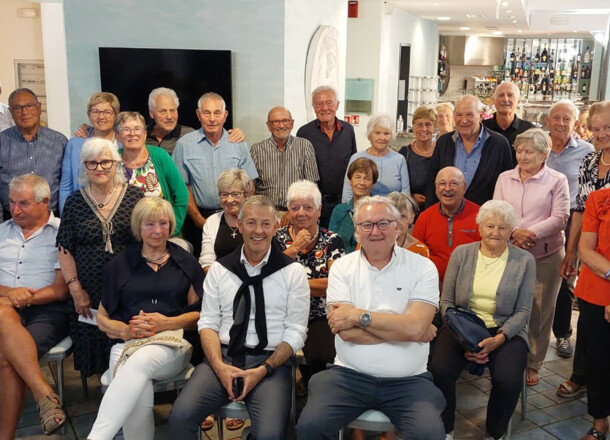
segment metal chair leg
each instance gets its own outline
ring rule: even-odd
[[[81,378],[83,390],[85,398],[87,398],[89,397],[88,390],[88,386],[87,379],[81,372]]]
[[[524,372],[523,384],[521,398],[521,418],[522,420],[526,420],[526,416],[527,394],[527,381],[526,372]]]

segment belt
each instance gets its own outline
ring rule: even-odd
[[[323,194],[322,197],[322,201],[327,202],[329,202],[340,201],[341,197],[341,195],[339,194]]]
[[[269,356],[274,353],[274,350],[258,350],[254,348],[246,347],[245,346],[244,352],[248,355],[267,355]],[[221,344],[222,349],[223,348],[228,348],[228,344]]]

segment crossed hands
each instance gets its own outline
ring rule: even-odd
[[[167,329],[166,326],[168,322],[168,317],[156,312],[152,313],[146,313],[140,310],[139,314],[132,317],[127,327],[127,339],[123,338],[124,340],[145,338],[153,336],[158,332]]]
[[[215,372],[232,401],[242,401],[248,394],[266,375],[266,369],[263,367],[256,367],[245,370],[223,363]],[[237,396],[234,395],[233,386],[233,379],[237,377],[243,377],[244,381],[243,391],[241,395]]]

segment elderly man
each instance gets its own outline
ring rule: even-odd
[[[273,107],[268,114],[267,128],[272,135],[267,139],[254,144],[251,148],[251,155],[259,175],[255,182],[256,193],[267,196],[275,205],[278,211],[287,211],[286,194],[290,185],[296,181],[305,179],[314,182],[318,181],[319,177],[313,145],[306,139],[292,136],[291,133],[294,123],[290,112],[285,107]]]
[[[337,431],[368,409],[378,409],[388,416],[401,438],[442,440],[445,435],[440,415],[446,403],[441,393],[435,386],[427,369],[429,342],[437,331],[430,325],[438,306],[439,295],[437,270],[429,260],[406,250],[396,245],[400,214],[386,197],[374,196],[360,199],[355,207],[354,222],[362,249],[335,261],[330,271],[327,291],[328,321],[335,338],[336,356],[334,366],[313,376],[309,384],[309,397],[297,427],[297,437],[301,440],[334,439]]]
[[[208,92],[199,99],[196,113],[201,125],[200,129],[184,136],[177,143],[172,157],[186,184],[189,192],[189,199],[186,218],[182,230],[184,238],[191,242],[194,247],[194,255],[198,256],[201,252],[201,245],[202,229],[207,217],[218,211],[220,207],[220,200],[216,184],[219,176],[223,171],[232,168],[244,169],[252,180],[258,178],[257,170],[252,160],[248,146],[245,142],[232,143],[229,139],[229,134],[223,127],[228,115],[224,99],[216,93]]]
[[[546,163],[551,168],[567,176],[570,195],[570,215],[566,228],[566,253],[563,266],[568,264],[572,265],[575,259],[578,240],[582,223],[582,212],[574,212],[577,207],[576,198],[578,191],[578,183],[580,163],[585,156],[594,150],[593,146],[584,140],[576,139],[573,134],[578,122],[579,112],[576,106],[569,100],[563,100],[553,104],[546,119],[546,123],[550,130],[549,134],[552,142],[552,148]],[[570,357],[574,353],[569,339],[572,333],[571,322],[572,307],[574,300],[574,278],[566,277],[562,282],[557,299],[553,325],[553,333],[557,339],[556,350],[558,355],[562,357]],[[570,235],[575,235],[574,240]]]
[[[49,210],[50,188],[43,178],[33,174],[27,174],[12,179],[9,185],[9,200],[12,219],[0,225],[0,328],[0,439],[14,439],[18,420],[29,388],[40,407],[41,425],[44,432],[49,433],[63,424],[66,420],[58,397],[44,379],[37,360],[68,335],[70,308],[67,303],[68,289],[59,269],[55,242],[59,221]]]
[[[488,128],[503,135],[508,141],[511,146],[513,145],[517,135],[522,133],[535,126],[531,122],[520,119],[515,113],[520,101],[520,91],[518,86],[512,82],[506,81],[497,86],[494,95],[494,100],[496,111],[493,118],[487,119],[483,121],[483,125]],[[513,163],[517,164],[514,149],[511,148]]]
[[[478,227],[475,220],[479,209],[478,205],[464,198],[466,187],[464,175],[457,167],[447,167],[439,171],[435,179],[436,196],[439,201],[420,214],[413,229],[413,236],[428,246],[430,253],[430,257],[438,270],[441,283],[443,280],[450,256],[454,249],[459,245],[481,240]]]
[[[184,126],[178,123],[178,115],[179,99],[174,90],[162,86],[151,91],[148,100],[149,114],[152,120],[151,124],[147,127],[147,133],[146,144],[160,147],[164,149],[171,155],[175,148],[176,142],[184,135],[194,131],[192,127]]]
[[[0,101],[0,132],[15,125],[14,121],[10,113],[10,107]],[[2,90],[1,83],[0,84],[0,95]]]
[[[434,153],[430,161],[430,165],[425,207],[428,208],[439,201],[436,195],[435,181],[437,172],[441,169],[448,166],[454,166],[460,169],[464,174],[466,186],[465,198],[479,205],[493,198],[493,192],[497,178],[502,172],[513,168],[511,148],[505,137],[484,127],[481,122],[483,118],[482,111],[484,106],[476,96],[467,95],[456,101],[455,114],[456,131],[441,136],[437,141]]]
[[[276,228],[276,214],[274,204],[265,197],[256,195],[246,200],[240,210],[238,224],[244,243],[242,247],[220,259],[211,266],[204,283],[205,292],[198,328],[206,359],[196,369],[175,403],[169,420],[170,438],[181,439],[196,439],[201,421],[230,400],[244,400],[252,421],[252,438],[269,440],[286,438],[286,429],[291,406],[292,374],[291,356],[303,347],[306,335],[309,309],[309,288],[304,268],[271,244]]]
[[[49,207],[54,213],[58,215],[59,188],[61,173],[61,164],[67,140],[64,135],[56,131],[40,125],[41,105],[33,91],[22,87],[12,92],[9,97],[9,105],[12,116],[15,121],[15,126],[0,132],[0,200],[2,204],[4,219],[10,219],[9,201],[8,197],[10,180],[14,177],[24,174],[31,173],[41,176],[49,183],[51,192]]]
[[[337,118],[336,114],[339,104],[336,90],[329,86],[321,86],[312,91],[312,104],[316,115],[316,119],[303,126],[298,130],[297,135],[310,141],[314,149],[320,177],[318,184],[322,195],[322,211],[320,220],[321,226],[328,227],[333,208],[340,203],[343,186],[343,180],[346,173],[350,157],[357,152],[356,141],[353,127],[348,123]]]

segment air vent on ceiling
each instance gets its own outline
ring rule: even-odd
[[[552,17],[550,21],[551,23],[551,25],[562,26],[566,26],[570,24],[570,20],[569,17]]]

